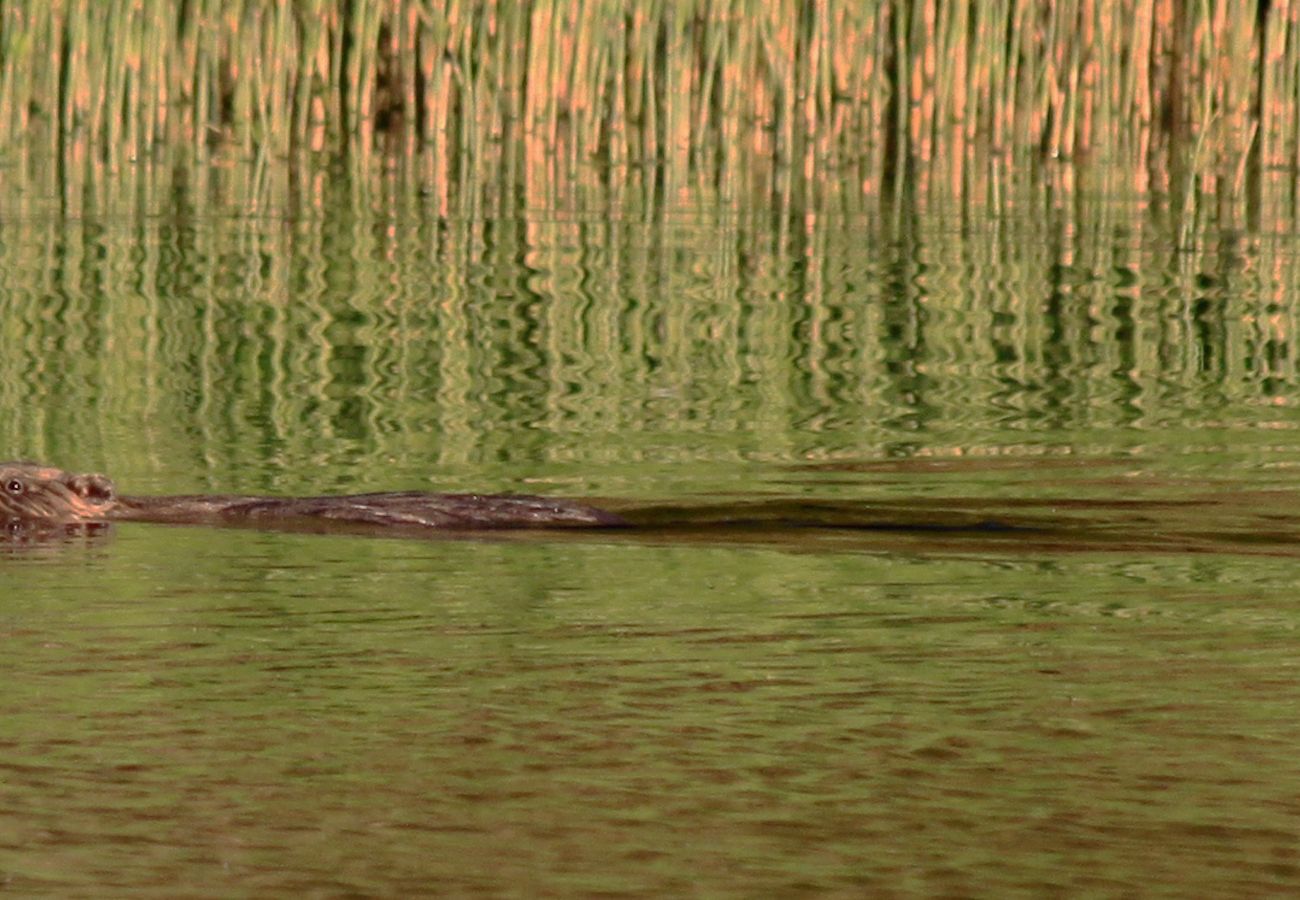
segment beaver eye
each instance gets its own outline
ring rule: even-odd
[[[15,495],[19,495],[23,493],[24,489],[24,485],[22,481],[16,478],[12,478],[6,482],[5,487],[8,492]]]

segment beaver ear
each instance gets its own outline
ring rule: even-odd
[[[85,499],[101,505],[115,500],[115,488],[113,482],[106,476],[99,474],[79,474],[71,477],[67,482],[67,486],[75,493]]]

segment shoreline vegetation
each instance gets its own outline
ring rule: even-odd
[[[1031,447],[1040,425],[1156,442],[1200,422],[1258,420],[1251,438],[1263,449],[1292,426],[1297,351],[1297,163],[1300,3],[1215,4],[1208,19],[1171,2],[918,4],[780,3],[458,5],[297,2],[0,2],[0,166],[7,184],[0,239],[9,353],[0,365],[0,436],[42,458],[103,459],[142,434],[163,453],[248,453],[217,468],[257,465],[265,446],[309,465],[344,439],[382,458],[425,458],[478,473],[482,460],[677,458],[671,440],[642,451],[626,437],[701,427],[755,435],[746,452],[781,459],[841,454],[905,455],[949,441],[963,454],[1016,433]]]
[[[1300,4],[1286,1],[1188,4],[1171,0],[995,0],[989,3],[705,0],[698,2],[543,0],[533,4],[356,0],[188,0],[3,0],[0,4],[0,139],[9,167],[57,162],[58,179],[78,180],[148,162],[254,164],[253,190],[277,168],[318,168],[322,158],[356,173],[391,170],[446,212],[487,205],[562,206],[591,186],[612,209],[632,192],[658,207],[703,194],[730,206],[773,197],[802,208],[862,208],[899,190],[992,205],[1021,183],[1086,184],[1107,193],[1164,194],[1185,205],[1218,196],[1231,208],[1254,202],[1293,209],[1300,150]]]

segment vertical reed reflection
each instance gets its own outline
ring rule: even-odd
[[[1297,253],[1289,238],[1201,228],[1190,248],[1162,208],[1036,193],[1017,198],[1016,212],[995,219],[922,203],[900,206],[896,218],[702,210],[664,212],[650,219],[557,211],[492,218],[448,218],[409,200],[360,205],[355,186],[317,182],[292,216],[223,208],[182,180],[142,192],[156,214],[142,217],[138,198],[97,201],[77,219],[37,212],[0,221],[0,298],[8,339],[0,363],[1,437],[13,451],[93,462],[130,445],[159,464],[179,454],[214,470],[245,466],[294,468],[324,460],[416,458],[443,465],[609,459],[900,453],[1054,440],[1079,429],[1139,428],[1232,414],[1268,423],[1285,413],[1294,384]]]

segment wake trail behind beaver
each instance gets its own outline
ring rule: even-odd
[[[1300,498],[1286,491],[1223,492],[1173,500],[1072,497],[985,498],[928,496],[904,499],[835,499],[781,496],[723,496],[682,501],[578,500],[529,495],[425,492],[417,491],[299,497],[244,495],[122,496],[106,475],[73,473],[33,463],[0,463],[0,519],[13,535],[34,536],[70,528],[91,531],[117,521],[432,537],[569,535],[574,538],[726,544],[778,544],[788,547],[854,549],[871,551],[949,549],[1028,552],[1237,553],[1300,556]]]
[[[1291,511],[1300,507],[1294,496],[1260,493],[1252,496],[1220,494],[1189,499],[1005,498],[930,497],[908,501],[842,500],[771,497],[697,502],[636,504],[614,501],[600,504],[630,522],[632,532],[645,538],[709,543],[724,541],[797,544],[823,534],[842,550],[857,545],[865,549],[1002,551],[1056,553],[1069,552],[1205,553],[1300,555],[1300,517]]]

